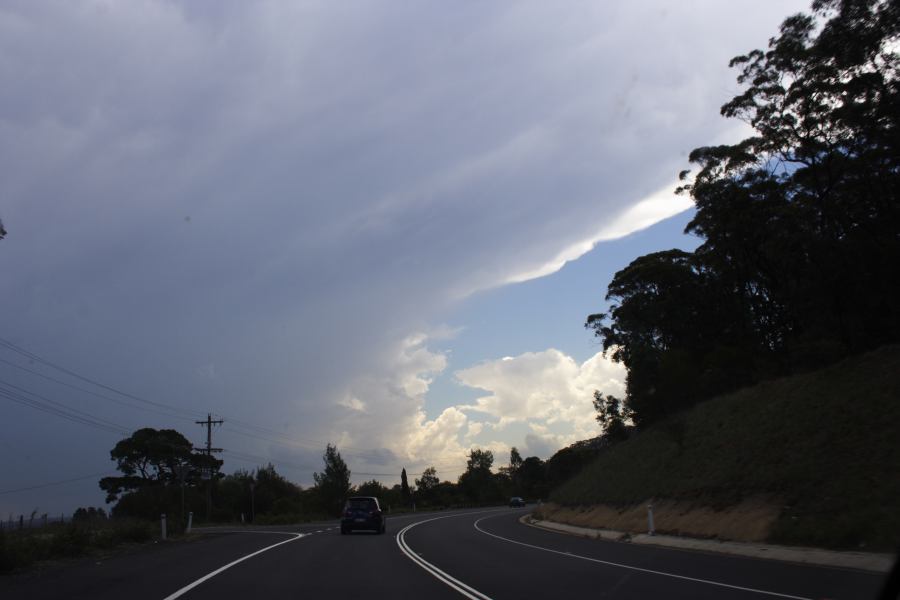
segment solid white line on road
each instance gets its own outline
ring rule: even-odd
[[[299,533],[276,532],[252,532],[255,533],[270,533],[295,536],[290,539],[265,547],[231,562],[215,570],[168,596],[163,600],[174,600],[194,588],[222,572],[248,559],[277,547],[297,540],[309,534]]]
[[[416,526],[436,520],[480,514],[487,512],[495,512],[499,509],[442,516],[412,523],[401,530],[396,537],[398,545],[403,553],[415,563],[436,578],[471,600],[491,600],[490,597],[456,579],[415,553],[405,540],[405,534]]]
[[[716,581],[691,577],[618,563],[593,558],[534,545],[514,540],[488,532],[479,527],[479,523],[488,517],[483,517],[475,521],[474,525],[475,529],[486,535],[511,543],[568,557],[589,561],[605,565],[641,572],[700,583],[765,595],[796,600],[814,600],[810,598],[734,585]]]
[[[257,529],[259,530],[247,529],[226,530],[212,530],[200,531],[200,533],[238,533],[243,534],[243,533],[266,534],[292,535],[296,535],[299,533],[295,531],[287,531],[267,530]]]

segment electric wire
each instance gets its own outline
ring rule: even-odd
[[[185,417],[171,411],[167,412],[139,405],[126,402],[119,399],[90,390],[61,380],[28,368],[0,358],[0,363],[5,364],[66,387],[112,402],[121,406],[149,412],[159,415],[193,422],[194,417]]]
[[[104,419],[96,417],[82,411],[69,412],[73,409],[60,408],[61,404],[53,401],[47,403],[31,399],[23,395],[0,386],[0,396],[15,403],[32,408],[46,413],[55,415],[67,420],[119,435],[127,435],[131,432],[128,428]],[[44,397],[36,396],[42,399]]]
[[[161,413],[166,416],[179,418],[185,420],[192,420],[202,416],[201,412],[190,411],[166,404],[145,399],[110,386],[89,377],[84,376],[46,359],[15,344],[0,337],[0,347],[4,347],[29,359],[58,370],[80,380],[131,399],[160,408],[182,414]],[[273,443],[286,443],[296,446],[315,448],[320,448],[326,444],[317,440],[305,439],[286,435],[273,429],[217,413],[218,416],[239,427],[278,436],[279,440],[240,432],[233,428],[226,428],[234,432]],[[136,406],[116,400],[105,395],[92,392],[3,359],[0,359],[3,363],[52,381],[96,396],[122,405],[137,408]],[[373,452],[373,450],[346,447],[345,451],[362,453],[364,455]],[[150,410],[142,407],[143,410]]]
[[[105,472],[88,475],[64,480],[51,482],[4,490],[0,490],[0,495],[12,494],[14,493],[39,489],[76,482],[100,477],[116,475],[118,472],[106,471]]]
[[[45,359],[18,346],[7,340],[0,338],[0,345],[32,360],[58,370],[77,379],[142,403],[182,413],[186,416],[196,416],[202,414],[197,412],[187,410],[177,407],[157,402],[140,397],[107,385],[93,379],[86,377],[50,361]]]
[[[27,358],[95,386],[141,403],[148,406],[140,406],[83,388],[0,358],[0,362],[58,384],[129,408],[147,411],[164,416],[193,422],[201,413],[150,400],[128,393],[66,368],[0,337],[0,345]],[[227,426],[224,430],[243,436],[291,448],[318,449],[326,444],[320,441],[285,434],[274,429],[218,413],[217,416],[238,427]],[[29,401],[9,391],[3,396],[9,400],[91,426],[126,435],[131,431],[127,428],[7,383],[13,387],[56,406],[46,406],[34,401]],[[379,451],[345,446],[340,449],[342,454],[359,458],[365,458]],[[374,476],[394,476],[394,473],[377,473],[359,472],[356,474]],[[240,428],[267,434],[268,436],[239,430]],[[454,463],[443,468],[459,467],[462,463]],[[293,468],[314,469],[308,465]],[[255,460],[272,460],[256,456]],[[160,411],[147,407],[151,405]],[[72,414],[65,411],[82,414]]]

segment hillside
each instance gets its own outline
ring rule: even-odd
[[[634,512],[651,500],[660,506],[701,507],[706,514],[725,513],[749,502],[767,504],[773,516],[761,538],[773,542],[827,547],[895,550],[900,540],[900,346],[887,346],[813,372],[765,382],[703,403],[642,432],[607,451],[551,495],[551,501],[565,507],[588,507],[615,514]]]

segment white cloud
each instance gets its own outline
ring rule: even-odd
[[[675,195],[672,191],[676,185],[673,183],[635,204],[606,224],[595,234],[587,239],[579,241],[564,249],[549,261],[536,267],[514,274],[507,278],[507,283],[518,283],[552,274],[560,269],[568,262],[575,260],[593,249],[598,242],[619,238],[648,227],[665,219],[680,213],[692,206],[692,202],[688,197]]]
[[[455,372],[457,379],[466,386],[486,390],[490,394],[478,398],[474,404],[458,407],[464,411],[488,414],[499,419],[500,428],[515,422],[528,423],[534,432],[526,442],[529,449],[539,444],[543,451],[552,444],[558,449],[564,441],[591,437],[598,434],[592,403],[593,391],[600,390],[606,394],[622,396],[624,392],[625,369],[621,364],[615,363],[598,353],[581,364],[559,350],[549,349],[543,352],[529,353],[487,362]],[[565,431],[560,434],[548,434],[548,424]]]

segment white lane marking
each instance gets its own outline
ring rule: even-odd
[[[296,535],[299,533],[295,531],[258,530],[246,529],[241,529],[237,530],[213,530],[201,531],[201,533],[241,533],[268,534],[291,535]]]
[[[797,596],[770,591],[734,585],[716,581],[686,576],[602,560],[575,554],[555,550],[514,540],[488,532],[479,527],[479,523],[488,517],[483,517],[475,521],[474,525],[475,529],[486,535],[511,543],[572,558],[580,559],[610,566],[684,580],[760,594],[795,600],[815,600],[807,597]]]
[[[419,566],[439,580],[471,600],[491,600],[490,597],[469,586],[448,574],[429,562],[425,560],[408,545],[405,540],[405,534],[410,530],[418,525],[437,520],[465,516],[470,516],[474,514],[482,514],[486,512],[496,512],[502,508],[483,511],[442,516],[416,522],[404,527],[396,536],[398,546],[404,554]]]
[[[163,600],[175,600],[192,589],[222,572],[248,559],[277,547],[297,540],[309,534],[299,533],[274,532],[264,532],[267,533],[274,533],[295,536],[290,539],[268,546],[235,560],[215,570],[168,596]]]

